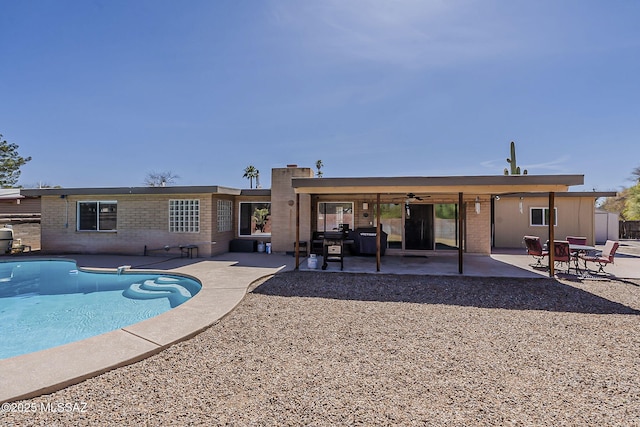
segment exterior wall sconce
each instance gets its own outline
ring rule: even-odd
[[[520,214],[523,214],[523,197],[520,197],[519,204],[519,210]]]
[[[475,210],[476,214],[480,214],[481,207],[480,202],[480,200],[478,196],[477,196],[475,200]]]

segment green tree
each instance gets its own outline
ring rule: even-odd
[[[616,195],[618,196],[606,198],[600,207],[605,211],[618,213],[621,220],[640,220],[640,166],[633,169],[631,180],[635,183],[633,187],[625,188]]]
[[[18,152],[18,145],[13,143],[8,143],[0,133],[0,187],[6,188],[10,188],[15,186],[20,176],[20,168],[33,158],[30,157],[21,157]]]
[[[624,221],[624,211],[627,198],[629,193],[629,189],[625,189],[620,191],[617,196],[613,197],[609,197],[605,198],[600,208],[608,212],[616,213],[620,214],[620,219]]]
[[[245,168],[243,178],[248,178],[250,181],[250,188],[253,188],[253,179],[257,179],[259,172],[254,166],[251,165]]]
[[[255,208],[252,218],[255,223],[256,227],[260,232],[264,232],[264,229],[269,219],[270,211],[268,208],[261,208],[263,209]]]
[[[630,221],[640,220],[640,183],[628,189],[628,193],[626,199],[624,209],[622,212],[625,220],[632,220]]]
[[[632,172],[632,178],[631,178],[636,184],[640,184],[640,166],[639,166],[635,168],[634,169]]]

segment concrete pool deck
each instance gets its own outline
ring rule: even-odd
[[[49,258],[62,258],[75,259],[81,268],[115,268],[128,264],[134,269],[175,272],[197,277],[203,285],[201,292],[183,305],[155,317],[127,327],[77,342],[11,358],[0,360],[0,403],[46,394],[115,368],[136,362],[152,355],[175,343],[189,338],[217,322],[236,307],[244,297],[249,287],[257,281],[282,271],[294,270],[296,260],[290,255],[255,253],[229,253],[209,258],[190,259],[155,257],[99,255],[69,255]],[[381,273],[375,273],[375,257],[347,257],[344,264],[346,273],[458,275],[456,254],[435,254],[428,257],[383,257]],[[539,278],[548,277],[548,273],[531,267],[532,259],[520,250],[504,250],[488,256],[465,255],[464,276]],[[640,279],[640,243],[636,242],[632,249],[616,257],[616,265],[607,267],[612,279]],[[339,265],[331,262],[325,273],[340,272]],[[301,270],[308,270],[306,260],[301,258]],[[322,272],[320,258],[316,272]],[[17,260],[21,257],[1,257],[5,259]]]
[[[293,268],[291,256],[275,255],[257,258],[248,265],[225,259],[174,259],[147,257],[87,255],[70,255],[62,257],[46,257],[75,259],[80,267],[103,268],[116,268],[122,265],[131,265],[133,269],[155,270],[182,273],[198,278],[202,284],[202,289],[195,297],[183,304],[160,315],[130,326],[76,342],[6,359],[0,360],[0,403],[46,394],[115,368],[141,360],[161,351],[172,344],[187,339],[220,320],[240,302],[251,284],[284,269]]]

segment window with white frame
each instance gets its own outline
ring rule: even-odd
[[[169,231],[179,233],[199,233],[199,228],[200,215],[199,206],[199,199],[176,199],[174,200],[169,200]]]
[[[271,236],[271,202],[240,202],[239,207],[240,205],[239,232],[240,236]]]
[[[79,201],[77,204],[77,231],[117,231],[117,201]]]
[[[549,226],[549,209],[540,207],[541,208],[533,207],[530,210],[530,226]],[[554,208],[554,225],[556,226],[558,225],[557,218],[557,208]]]
[[[232,230],[232,201],[228,200],[217,200],[217,232],[226,232]]]

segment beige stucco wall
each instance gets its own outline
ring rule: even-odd
[[[59,196],[42,196],[41,244],[43,252],[136,254],[143,255],[145,244],[148,249],[159,249],[165,246],[197,245],[200,257],[228,251],[228,243],[234,232],[217,233],[217,205],[212,194],[126,195],[97,195],[67,196],[63,198]],[[118,201],[117,220],[117,232],[76,231],[77,201]],[[196,233],[169,233],[169,199],[200,199],[200,231]],[[175,248],[172,253],[179,253]]]
[[[312,169],[299,167],[272,168],[271,191],[272,235],[271,240],[273,252],[285,252],[294,250],[296,231],[296,195],[292,185],[292,177],[310,178],[314,176]],[[311,233],[310,195],[301,194],[299,215],[300,225],[300,241],[308,241]]]
[[[502,248],[524,248],[523,236],[528,235],[538,236],[544,243],[548,238],[548,226],[530,226],[530,208],[548,208],[548,197],[526,197],[522,199],[523,209],[521,214],[519,206],[520,199],[516,197],[503,197],[495,202],[495,247]],[[587,238],[588,244],[594,244],[594,233],[595,201],[593,197],[564,197],[556,195],[554,199],[558,220],[554,232],[556,240],[563,240],[568,236],[582,236]]]

